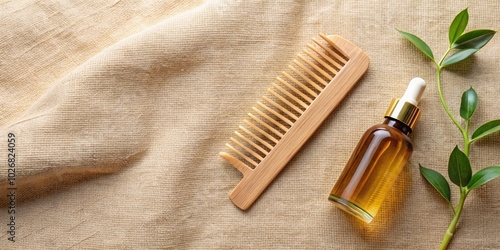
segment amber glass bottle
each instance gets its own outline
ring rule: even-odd
[[[330,194],[329,199],[338,207],[369,223],[377,213],[383,201],[399,175],[412,153],[412,142],[408,136],[412,131],[420,115],[420,110],[417,105],[425,88],[425,81],[419,78],[414,78],[410,83],[407,90],[401,99],[394,99],[386,112],[385,121],[381,124],[373,126],[364,133]]]

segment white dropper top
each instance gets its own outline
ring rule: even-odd
[[[404,94],[401,98],[400,100],[404,102],[408,102],[416,106],[417,106],[419,102],[426,87],[426,82],[422,78],[416,77],[410,81],[410,82]]]

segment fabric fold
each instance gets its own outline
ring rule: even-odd
[[[123,0],[119,1],[5,1],[0,4],[0,153],[0,201],[0,231],[0,241],[15,249],[170,249],[277,249],[300,248],[324,249],[367,248],[374,249],[435,248],[450,218],[448,207],[423,181],[418,170],[419,162],[445,174],[447,157],[461,137],[442,113],[429,64],[398,35],[394,28],[401,28],[423,36],[433,49],[445,45],[448,26],[437,23],[452,19],[451,13],[462,8],[460,3],[419,1],[408,3],[392,0],[387,2],[325,1],[148,1]],[[232,204],[227,195],[241,179],[241,174],[217,155],[274,80],[319,32],[329,35],[341,35],[364,50],[370,57],[370,68],[365,76],[288,164],[248,211],[243,212]],[[376,219],[369,225],[360,224],[327,201],[328,194],[363,131],[381,120],[390,100],[402,94],[408,81],[415,76],[423,77],[429,84],[421,105],[423,113],[413,137],[415,151]],[[494,56],[499,47],[496,37],[474,56],[473,63],[466,63],[443,73],[445,97],[450,100],[450,109],[458,110],[460,94],[472,84],[480,97],[480,107],[474,116],[476,125],[498,117],[498,59]],[[451,247],[475,248],[479,238],[483,248],[500,249],[500,243],[494,237],[498,224],[500,182],[493,180],[471,197]],[[8,242],[6,231],[9,215],[8,143],[9,132],[15,135],[16,243]],[[486,0],[470,5],[470,24],[494,29],[499,20],[493,0]],[[478,167],[498,163],[497,136],[473,145],[474,165]],[[470,224],[480,214],[481,231]]]

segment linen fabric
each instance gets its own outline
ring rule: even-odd
[[[419,173],[419,163],[447,175],[448,157],[455,145],[462,147],[462,136],[445,113],[439,100],[433,63],[401,37],[396,28],[416,34],[426,41],[438,59],[448,48],[448,27],[454,16],[467,6],[465,1],[171,1],[27,1],[0,1],[0,142],[0,205],[0,242],[10,249],[430,249],[438,247],[452,217],[450,207]],[[329,35],[341,35],[364,50],[371,59],[369,71],[248,211],[241,211],[228,200],[228,194],[242,177],[238,171],[219,157],[218,152],[227,150],[224,145],[274,79],[319,32]],[[417,75],[429,84],[420,105],[423,113],[413,134],[414,152],[373,223],[365,224],[333,206],[327,198],[358,140],[367,128],[381,122],[391,99],[402,95],[409,81]],[[472,86],[479,95],[478,109],[471,123],[471,131],[487,121],[499,118],[500,38],[494,37],[489,44],[471,58],[444,71],[442,78],[443,92],[453,114],[458,118],[461,93]],[[495,180],[470,194],[450,249],[499,249],[500,181]],[[468,30],[482,28],[499,29],[500,11],[496,0],[470,2]],[[473,170],[500,164],[500,134],[495,134],[475,143],[470,150]],[[15,135],[15,242],[9,241],[10,205],[8,170],[8,133]],[[452,202],[458,202],[457,188],[452,185]]]

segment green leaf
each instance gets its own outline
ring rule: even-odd
[[[428,45],[421,39],[415,35],[399,30],[397,31],[401,34],[414,45],[427,56],[434,61],[434,57],[432,51]]]
[[[495,178],[500,176],[500,166],[493,166],[486,168],[482,169],[473,175],[471,181],[468,185],[468,190],[472,190],[486,183]]]
[[[460,187],[464,187],[468,185],[471,179],[472,173],[470,162],[467,156],[456,146],[452,152],[449,159],[448,168],[448,174],[451,181],[455,184]]]
[[[445,198],[449,203],[451,199],[450,187],[449,184],[446,180],[445,177],[438,172],[431,169],[427,168],[424,167],[419,164],[420,172],[424,177],[441,195],[444,199]]]
[[[470,49],[468,49],[460,50],[449,57],[447,57],[444,61],[441,66],[444,67],[457,63],[467,58],[479,50],[480,49],[472,48]]]
[[[475,111],[477,106],[477,101],[478,99],[477,94],[472,87],[463,93],[461,101],[460,110],[460,115],[463,119],[468,120],[471,118]]]
[[[474,141],[481,138],[496,132],[500,131],[500,119],[496,120],[493,120],[486,123],[482,125],[477,129],[474,132],[471,137],[472,141]]]
[[[467,26],[469,17],[467,8],[463,10],[454,18],[454,19],[451,24],[449,30],[449,37],[450,45],[454,43],[462,34]]]
[[[466,33],[462,35],[452,44],[452,48],[463,49],[479,49],[481,48],[489,42],[495,34],[496,32],[492,30],[482,29],[480,30],[474,30]]]

